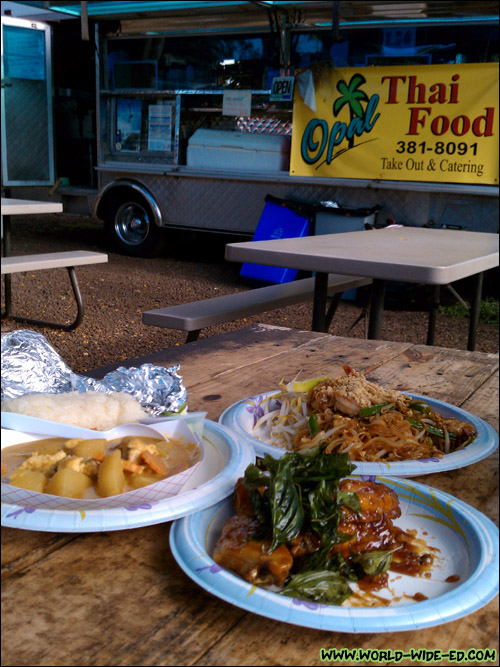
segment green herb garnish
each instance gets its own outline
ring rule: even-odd
[[[425,429],[429,434],[443,439],[445,438],[445,434],[444,430],[435,427],[431,425],[426,423],[422,423],[410,417],[406,417],[406,421],[407,421],[413,426],[420,429]],[[448,435],[451,440],[456,439],[456,434],[453,432],[448,432]]]
[[[311,436],[312,436],[316,435],[319,431],[319,426],[317,417],[314,413],[309,416],[308,421],[309,428]]]
[[[426,415],[430,414],[431,410],[430,406],[426,403],[422,401],[412,401],[409,405],[410,408]]]
[[[268,455],[247,467],[243,483],[249,492],[255,514],[259,520],[262,529],[270,538],[269,554],[280,545],[290,543],[303,529],[312,530],[321,539],[321,547],[314,553],[303,558],[291,581],[283,590],[283,594],[329,604],[340,604],[351,593],[347,581],[356,579],[342,557],[336,554],[331,556],[332,546],[352,538],[337,530],[342,514],[342,505],[358,513],[362,511],[356,493],[338,491],[339,481],[352,473],[355,468],[347,454],[324,454],[325,447],[321,445],[299,453],[288,452],[277,460]],[[338,572],[341,565],[344,571]],[[327,572],[326,580],[323,572]]]
[[[360,417],[365,418],[363,417],[368,417],[373,415],[380,414],[383,408],[390,404],[386,401],[385,403],[364,407],[360,409]]]
[[[339,605],[350,596],[352,592],[346,580],[339,572],[327,570],[319,570],[295,575],[282,591],[281,594],[290,597],[309,600],[323,604],[330,604]]]
[[[389,569],[392,562],[392,557],[395,549],[391,550],[383,551],[374,551],[362,553],[352,557],[354,561],[360,564],[365,574],[369,576],[377,575],[385,572]]]

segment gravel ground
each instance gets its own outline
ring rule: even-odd
[[[33,326],[29,327],[42,333],[75,372],[82,373],[93,368],[140,356],[184,343],[186,333],[143,325],[141,315],[143,311],[212,297],[249,288],[239,275],[239,265],[224,261],[224,243],[240,239],[198,233],[169,231],[167,250],[162,257],[149,259],[131,258],[109,252],[109,263],[76,268],[86,314],[82,324],[74,333]],[[12,217],[12,254],[28,254],[80,249],[106,252],[101,222],[92,219],[63,216],[16,217]],[[44,319],[70,322],[77,312],[66,269],[12,275],[13,313]],[[393,341],[410,341],[416,344],[426,344],[428,288],[397,284],[388,293],[381,338]],[[311,304],[300,304],[203,330],[200,337],[207,337],[258,322],[309,330],[311,322]],[[367,294],[359,289],[357,302],[342,300],[329,332],[337,335],[361,338],[365,336],[366,318],[362,319],[349,331],[362,312],[362,303]],[[435,345],[458,349],[467,349],[468,319],[438,314]],[[479,323],[476,350],[498,353],[498,329],[488,323]],[[9,320],[2,320],[2,332],[29,326]],[[487,275],[486,292],[494,290],[492,276]],[[467,296],[468,283],[464,281],[462,295]],[[443,290],[447,301],[454,299]],[[3,284],[2,280],[2,310],[4,306]]]

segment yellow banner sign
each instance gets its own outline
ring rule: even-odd
[[[323,177],[466,183],[473,184],[498,184],[499,166],[498,155],[499,63],[423,66],[403,66],[308,70],[296,75],[290,174],[295,175]]]

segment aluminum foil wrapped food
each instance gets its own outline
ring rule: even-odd
[[[122,392],[133,395],[152,416],[157,416],[167,412],[179,412],[187,407],[187,391],[183,384],[178,365],[174,365],[167,368],[150,364],[144,364],[137,368],[129,368],[121,367],[107,374],[100,380],[75,374],[44,336],[31,330],[18,330],[1,335],[1,399],[14,398],[31,393],[53,393],[97,391],[108,393]]]

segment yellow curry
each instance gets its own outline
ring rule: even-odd
[[[201,450],[195,443],[179,440],[137,436],[129,436],[115,440],[74,438],[70,439],[56,437],[14,445],[4,448],[1,453],[2,482],[33,491],[72,498],[92,499],[113,496],[155,483],[186,470],[200,460]]]

